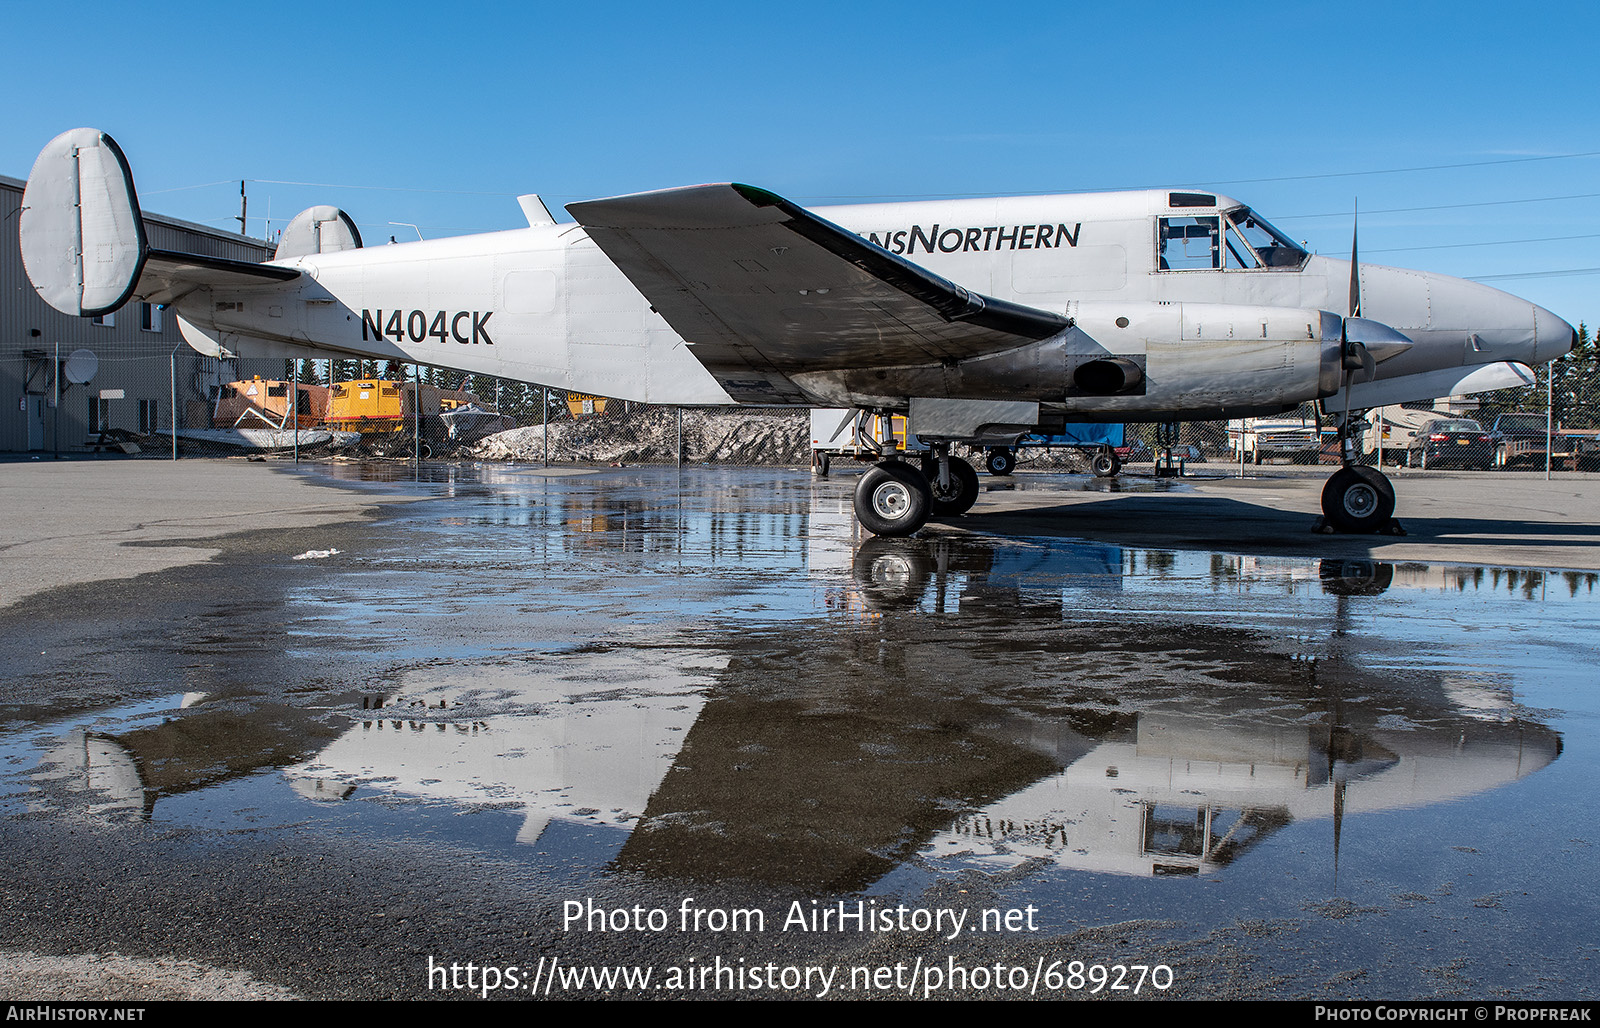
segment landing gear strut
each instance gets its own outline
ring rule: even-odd
[[[1156,425],[1156,436],[1158,456],[1153,469],[1156,478],[1178,477],[1181,471],[1173,457],[1173,447],[1177,445],[1181,425],[1177,422],[1161,422]]]
[[[957,516],[965,513],[975,504],[980,488],[978,474],[971,464],[961,458],[949,456],[949,443],[934,445],[932,454],[924,463],[923,469],[928,481],[932,498],[932,513],[941,516]]]
[[[1339,423],[1339,439],[1342,467],[1326,482],[1321,499],[1326,525],[1337,531],[1367,534],[1394,527],[1395,492],[1389,480],[1377,469],[1357,463],[1356,446],[1350,427],[1356,412],[1347,411],[1341,415]]]

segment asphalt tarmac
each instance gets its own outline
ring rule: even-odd
[[[260,996],[355,999],[472,997],[1043,998],[1117,994],[1145,998],[1593,998],[1596,815],[1587,799],[1600,750],[1593,695],[1600,511],[1587,476],[1426,475],[1397,480],[1402,536],[1352,538],[1311,533],[1321,477],[1185,480],[1022,475],[987,492],[972,513],[902,541],[862,538],[847,510],[852,477],[765,470],[550,469],[494,466],[277,467],[239,462],[102,462],[6,466],[0,480],[9,587],[0,616],[0,843],[9,858],[0,904],[0,998]],[[570,978],[618,966],[655,975],[648,983]]]

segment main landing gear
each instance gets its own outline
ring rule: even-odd
[[[1355,412],[1348,412],[1341,416],[1339,427],[1340,452],[1343,465],[1326,483],[1321,498],[1324,520],[1317,528],[1350,533],[1367,534],[1382,531],[1399,532],[1398,524],[1394,520],[1395,495],[1393,487],[1387,477],[1374,468],[1357,463],[1354,442],[1349,428]]]
[[[963,514],[974,505],[980,489],[977,472],[967,461],[950,456],[948,443],[934,445],[932,453],[923,460],[920,470],[905,461],[887,460],[879,463],[862,475],[854,494],[854,507],[857,518],[865,528],[879,536],[908,536],[921,529],[930,516],[954,516]]]

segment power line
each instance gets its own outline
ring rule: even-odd
[[[355,189],[460,195],[507,197],[514,197],[519,194],[507,192],[440,189],[413,187],[399,187],[368,185],[358,185],[276,180],[247,179],[243,181],[258,184],[270,184],[335,189]]]
[[[1363,216],[1371,214],[1402,213],[1458,209],[1566,200],[1585,199],[1600,197],[1600,193],[1589,193],[1558,196],[1439,205],[1371,210],[1362,210]],[[1293,215],[1275,215],[1273,221],[1282,221],[1338,217],[1343,218],[1351,216],[1351,211],[1346,211],[1315,214]]]
[[[1501,159],[1492,160],[1377,170],[1311,174],[1262,178],[1218,181],[1218,185],[1252,184],[1287,181],[1294,181],[1445,170],[1592,157],[1600,156],[1600,151],[1590,152]]]
[[[1389,253],[1503,245],[1510,245],[1600,238],[1600,234],[1588,234],[1557,237],[1547,237],[1531,239],[1488,241],[1481,241],[1465,243],[1390,248],[1365,250],[1364,253]]]
[[[1576,268],[1536,272],[1501,274],[1493,275],[1468,277],[1469,281],[1481,282],[1564,277],[1571,277],[1596,274],[1600,274],[1600,267],[1592,268]]]
[[[1600,157],[1600,151],[1522,157],[1397,168],[1315,173],[1296,175],[1224,180],[1202,179],[1215,185],[1254,184],[1409,173]],[[336,189],[354,189],[458,195],[513,197],[520,195],[513,192],[464,190],[309,182],[288,180],[244,179],[248,183]],[[1038,195],[1032,191],[908,194],[863,194],[812,197],[813,201],[887,200],[981,198],[995,196],[1015,196]],[[148,191],[147,196],[232,184],[240,179],[227,180]],[[1116,190],[1164,188],[1166,183],[1140,186],[1117,186]],[[1074,192],[1112,191],[1104,189],[1074,190]]]

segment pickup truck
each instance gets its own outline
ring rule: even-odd
[[[1315,463],[1318,459],[1321,442],[1320,428],[1315,418],[1292,415],[1287,417],[1234,420],[1228,423],[1230,451],[1259,466],[1266,458],[1285,457],[1296,463]]]
[[[1545,414],[1536,412],[1509,412],[1498,416],[1488,431],[1494,447],[1496,468],[1535,468],[1544,466],[1547,459],[1552,467],[1592,470],[1600,463],[1600,433],[1593,429],[1580,430],[1552,428]]]

